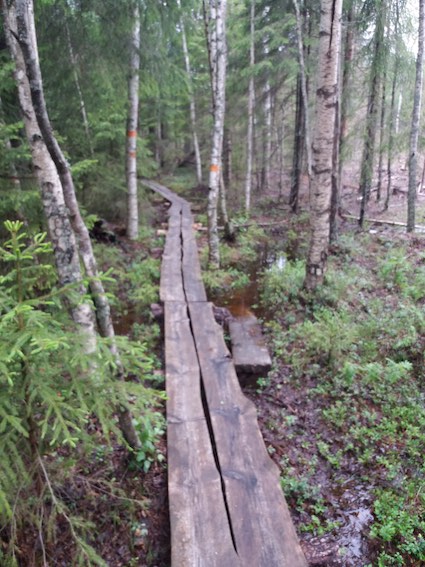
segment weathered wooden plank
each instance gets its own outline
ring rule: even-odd
[[[307,563],[300,547],[279,482],[278,469],[268,455],[257,423],[255,406],[242,394],[229,353],[225,345],[221,329],[215,322],[210,303],[190,303],[189,308],[209,411],[223,480],[225,484],[228,507],[238,555],[243,565],[247,567],[306,567]]]
[[[165,305],[165,322],[167,413],[168,477],[171,533],[172,567],[242,567],[234,548],[225,507],[220,476],[215,462],[201,398],[199,366],[187,313],[187,303],[167,303]]]
[[[254,315],[246,315],[231,319],[228,324],[234,365],[237,373],[242,384],[255,382],[258,377],[266,375],[270,370],[272,361],[258,320]]]
[[[160,297],[161,301],[184,301],[185,297],[183,285],[182,272],[181,224],[181,207],[178,203],[172,205],[169,211],[169,220],[167,234],[162,258],[160,288]]]
[[[189,206],[182,206],[182,237],[183,245],[182,262],[184,289],[187,301],[208,301],[202,279],[197,244],[193,229],[193,218]]]

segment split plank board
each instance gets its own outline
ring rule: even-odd
[[[216,323],[202,283],[196,240],[192,230],[193,220],[189,204],[157,182],[142,181],[170,201],[169,222],[161,272],[160,294],[164,305],[165,320],[164,324],[166,359],[168,474],[172,559],[172,567],[307,567],[306,562],[296,535],[279,482],[279,471],[267,453],[258,425],[255,407],[242,393],[230,355],[224,342],[222,330]]]

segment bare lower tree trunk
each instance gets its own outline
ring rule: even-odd
[[[127,190],[128,194],[127,201],[127,235],[130,240],[134,240],[138,239],[139,229],[138,197],[137,184],[137,137],[138,121],[139,87],[140,49],[140,11],[139,0],[135,0],[133,10],[133,25],[131,41],[130,66],[128,84],[128,107],[127,124],[126,147],[126,168]]]
[[[354,55],[354,28],[353,24],[355,17],[355,1],[351,0],[347,18],[345,38],[344,57],[342,76],[340,114],[339,143],[339,152],[338,191],[341,195],[344,158],[348,126],[348,111],[350,96],[350,90],[349,88],[351,67]]]
[[[80,109],[82,117],[83,125],[86,136],[88,147],[91,157],[95,157],[91,140],[90,128],[86,108],[78,73],[78,66],[72,43],[67,17],[65,14],[64,21],[68,51],[72,68],[75,85],[79,99]]]
[[[396,56],[393,81],[392,82],[391,96],[390,109],[390,120],[388,138],[388,146],[387,169],[387,189],[384,210],[388,210],[390,198],[391,193],[392,171],[392,162],[394,143],[395,115],[395,104],[398,67],[398,57]]]
[[[307,162],[307,170],[309,178],[311,178],[312,172],[312,151],[310,141],[310,128],[307,83],[307,77],[304,58],[304,50],[302,32],[302,25],[299,5],[297,0],[293,0],[296,15],[297,29],[298,51],[300,71],[301,88],[305,131],[305,143]]]
[[[225,30],[226,10],[226,0],[211,0],[209,24],[212,77],[213,117],[213,126],[209,178],[209,191],[207,212],[208,220],[209,264],[214,267],[219,267],[220,263],[218,228],[217,223],[217,207],[219,192],[222,163],[223,136],[224,130],[226,62],[227,56]]]
[[[360,179],[361,204],[360,209],[359,224],[362,228],[365,217],[366,208],[370,195],[373,177],[373,168],[375,152],[375,137],[377,126],[378,97],[380,81],[380,64],[382,55],[385,23],[385,6],[383,1],[378,6],[378,11],[373,41],[373,47],[374,51],[371,69],[370,82],[366,122],[366,135],[364,145],[361,168]]]
[[[255,85],[254,76],[255,54],[255,0],[251,0],[250,15],[250,60],[249,58],[250,74],[248,92],[248,106],[247,110],[248,114],[247,138],[246,143],[247,150],[246,163],[245,194],[245,212],[249,214],[251,203],[251,193],[252,181],[253,159],[254,135],[254,120],[255,98]]]
[[[270,82],[267,79],[264,88],[264,102],[263,106],[264,110],[263,147],[262,188],[263,192],[269,189],[271,181],[271,169],[272,147],[272,115],[273,107]],[[265,49],[265,53],[268,54],[268,49]]]
[[[86,272],[90,279],[90,288],[96,309],[96,317],[101,335],[111,339],[111,351],[115,355],[120,379],[124,378],[122,366],[114,339],[115,335],[111,315],[109,303],[99,276],[88,231],[80,213],[70,168],[58,143],[53,133],[46,107],[38,58],[32,0],[16,0],[17,37],[21,48],[27,77],[29,81],[32,104],[41,134],[61,180],[65,204],[68,210],[72,228],[77,237],[80,256]],[[130,412],[122,407],[119,411],[120,426],[127,441],[132,448],[140,447],[140,441],[134,428]]]
[[[425,24],[425,0],[419,0],[419,21],[418,44],[418,49],[416,65],[416,76],[411,128],[410,136],[409,159],[409,175],[408,198],[407,232],[413,232],[415,228],[415,214],[416,192],[417,166],[417,154],[422,96],[423,78],[424,54]]]
[[[379,153],[378,168],[378,177],[377,186],[376,201],[379,202],[381,198],[383,179],[383,170],[384,148],[385,137],[386,101],[386,78],[384,74],[382,85],[381,102],[380,125]]]
[[[180,17],[180,22],[182,37],[183,52],[187,77],[188,83],[189,97],[190,115],[193,145],[195,154],[196,170],[198,184],[202,184],[202,168],[201,157],[197,133],[196,118],[196,106],[191,75],[192,77],[189,52],[187,42],[185,27],[183,17]],[[181,1],[177,0],[178,7],[181,11]]]
[[[291,178],[291,184],[289,202],[292,213],[298,213],[299,205],[299,197],[301,182],[302,167],[305,144],[305,140],[304,135],[305,131],[304,112],[304,106],[302,100],[301,73],[299,72],[297,76],[296,103],[296,107],[294,133],[294,141]]]
[[[58,173],[41,135],[31,99],[31,94],[24,61],[21,49],[16,39],[17,31],[15,9],[13,5],[6,9],[6,2],[2,3],[5,33],[10,53],[15,65],[15,77],[25,130],[31,152],[33,165],[40,189],[41,199],[49,236],[52,244],[59,281],[62,286],[71,285],[75,286],[75,293],[80,297],[74,301],[71,296],[68,301],[72,317],[83,335],[83,344],[87,353],[93,353],[96,348],[96,340],[95,321],[90,302],[80,300],[85,294],[80,267],[77,244],[70,222]]]
[[[316,96],[316,109],[315,124],[312,147],[313,161],[310,195],[311,195],[311,223],[312,231],[306,269],[305,287],[309,290],[313,290],[322,283],[326,267],[329,245],[329,220],[332,183],[333,161],[336,109],[338,98],[338,74],[340,41],[342,0],[321,0],[321,12],[319,42],[319,60]]]

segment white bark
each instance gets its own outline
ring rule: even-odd
[[[312,155],[313,159],[311,185],[311,221],[312,231],[307,263],[305,285],[307,289],[315,289],[317,285],[322,283],[326,266],[329,244],[330,211],[332,188],[333,158],[336,112],[336,108],[338,97],[338,72],[340,43],[342,0],[322,0],[319,41],[319,60],[316,96],[316,107],[315,124],[312,147]]]
[[[9,9],[3,2],[3,16],[7,41],[10,52],[15,64],[15,78],[26,134],[30,148],[34,170],[39,184],[43,209],[47,225],[49,237],[52,243],[55,262],[60,284],[63,286],[71,284],[75,285],[75,289],[81,296],[85,295],[80,268],[76,239],[69,220],[67,208],[65,204],[60,180],[55,166],[41,135],[31,98],[30,86],[26,74],[24,59],[19,45],[15,38],[17,33],[15,9],[12,4]],[[83,334],[83,343],[86,353],[94,352],[96,347],[96,336],[94,315],[90,303],[77,301],[70,304],[73,319]]]
[[[111,351],[115,357],[118,370],[117,378],[124,379],[123,370],[114,338],[115,334],[112,321],[109,303],[99,276],[88,231],[80,213],[70,168],[58,143],[53,134],[45,102],[38,56],[32,0],[15,0],[16,12],[17,34],[22,53],[26,72],[29,82],[32,103],[40,132],[55,166],[62,185],[64,199],[68,212],[72,228],[77,238],[80,256],[87,274],[90,279],[90,288],[96,309],[96,317],[100,332],[103,336],[111,339]],[[135,448],[140,446],[140,441],[134,428],[130,412],[124,408],[119,408],[119,417],[121,429],[130,446]]]
[[[197,180],[198,184],[202,184],[202,165],[196,125],[197,120],[196,117],[196,104],[193,89],[191,68],[185,28],[183,17],[181,17],[180,22],[182,37],[183,54],[184,56],[185,66],[188,82],[189,95],[190,115],[193,145],[195,154]],[[181,11],[181,4],[180,0],[177,0],[178,7]]]
[[[422,97],[423,81],[424,51],[425,27],[425,0],[419,0],[419,21],[418,44],[418,49],[416,65],[416,76],[410,138],[409,155],[409,175],[408,198],[407,232],[413,232],[415,228],[415,206],[416,200],[417,156]]]
[[[133,17],[133,25],[131,41],[130,67],[128,85],[128,109],[126,143],[126,172],[128,197],[127,206],[127,235],[130,240],[137,240],[139,232],[138,197],[137,184],[137,139],[138,117],[139,91],[140,49],[140,10],[139,1],[136,0],[134,4]]]
[[[226,8],[226,0],[210,0],[210,44],[212,75],[213,99],[213,126],[209,178],[208,219],[209,262],[211,266],[218,267],[220,263],[218,228],[217,225],[217,210],[222,162],[222,156],[225,109],[225,94],[226,62],[227,56],[225,30]]]
[[[248,110],[247,147],[246,176],[245,183],[245,211],[248,215],[251,207],[251,195],[252,181],[253,159],[254,137],[254,120],[255,98],[255,83],[254,76],[255,54],[255,0],[251,0],[250,17],[250,74],[248,92]]]

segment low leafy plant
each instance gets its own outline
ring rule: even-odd
[[[91,528],[91,524],[73,515],[69,503],[61,498],[60,483],[55,475],[55,457],[72,455],[77,447],[79,456],[91,454],[99,445],[99,437],[90,433],[90,424],[95,418],[104,443],[113,438],[124,444],[117,420],[116,407],[130,407],[137,413],[146,414],[162,399],[162,395],[137,383],[115,380],[116,363],[108,340],[98,340],[94,352],[88,353],[84,347],[86,339],[69,317],[63,305],[65,291],[51,286],[54,268],[43,260],[51,256],[51,247],[44,234],[36,234],[30,242],[21,222],[8,222],[4,223],[10,237],[0,249],[0,262],[8,268],[0,279],[0,521],[7,543],[2,552],[11,565],[17,565],[16,555],[20,539],[28,528],[35,526],[39,534],[40,554],[53,545],[59,526],[56,521],[59,516],[65,521],[60,530],[67,529],[75,545],[73,564],[106,564],[85,539]],[[149,373],[152,364],[143,347],[122,338],[116,340],[124,368],[142,374]],[[70,465],[69,475],[74,471]]]

